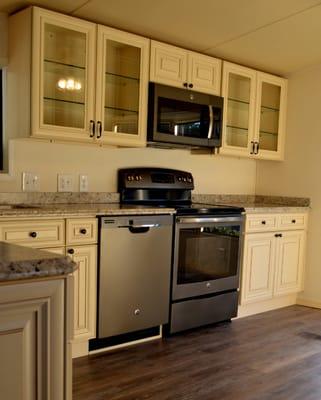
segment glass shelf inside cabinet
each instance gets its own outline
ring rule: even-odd
[[[86,93],[86,34],[62,27],[46,23],[44,36],[45,38],[43,68],[43,120],[45,124],[76,128],[84,128]]]
[[[104,122],[105,130],[115,133],[122,133],[134,135],[138,134],[139,109],[140,99],[140,64],[141,52],[140,48],[111,40],[107,40],[106,45],[105,89]]]

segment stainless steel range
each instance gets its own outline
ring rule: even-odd
[[[118,187],[121,203],[126,205],[170,207],[175,207],[176,213],[174,229],[170,316],[166,331],[172,333],[200,326],[231,319],[237,315],[238,294],[244,213],[244,209],[224,205],[196,204],[191,202],[191,193],[194,188],[194,182],[192,174],[182,171],[159,168],[131,168],[118,170]]]

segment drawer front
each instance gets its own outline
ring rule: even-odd
[[[66,237],[67,245],[81,244],[90,243],[97,243],[97,238],[98,228],[97,219],[93,218],[83,219],[67,219],[66,232]]]
[[[278,228],[277,223],[277,215],[273,214],[258,214],[256,215],[248,215],[246,218],[246,232],[267,232],[272,230],[276,230]]]
[[[65,236],[65,231],[64,229],[65,225],[64,220],[59,220],[41,221],[37,220],[33,221],[29,220],[27,221],[23,221],[7,222],[0,224],[1,240],[3,241],[26,246],[41,248],[45,247],[64,246]]]
[[[42,248],[42,250],[46,251],[60,255],[65,255],[65,248],[63,247],[59,247],[55,248]]]
[[[284,214],[279,216],[279,224],[278,224],[280,231],[281,229],[286,230],[292,230],[305,229],[307,224],[307,214]]]

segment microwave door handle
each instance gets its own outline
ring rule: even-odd
[[[211,139],[212,137],[213,131],[214,119],[213,110],[213,106],[209,105],[208,108],[209,106],[209,116],[210,120],[208,132],[208,139]]]

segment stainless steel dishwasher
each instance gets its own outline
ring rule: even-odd
[[[153,215],[151,216],[135,216],[101,217],[101,223],[98,309],[98,338],[104,338],[137,331],[167,323],[169,315],[169,302],[173,217],[169,215]]]

